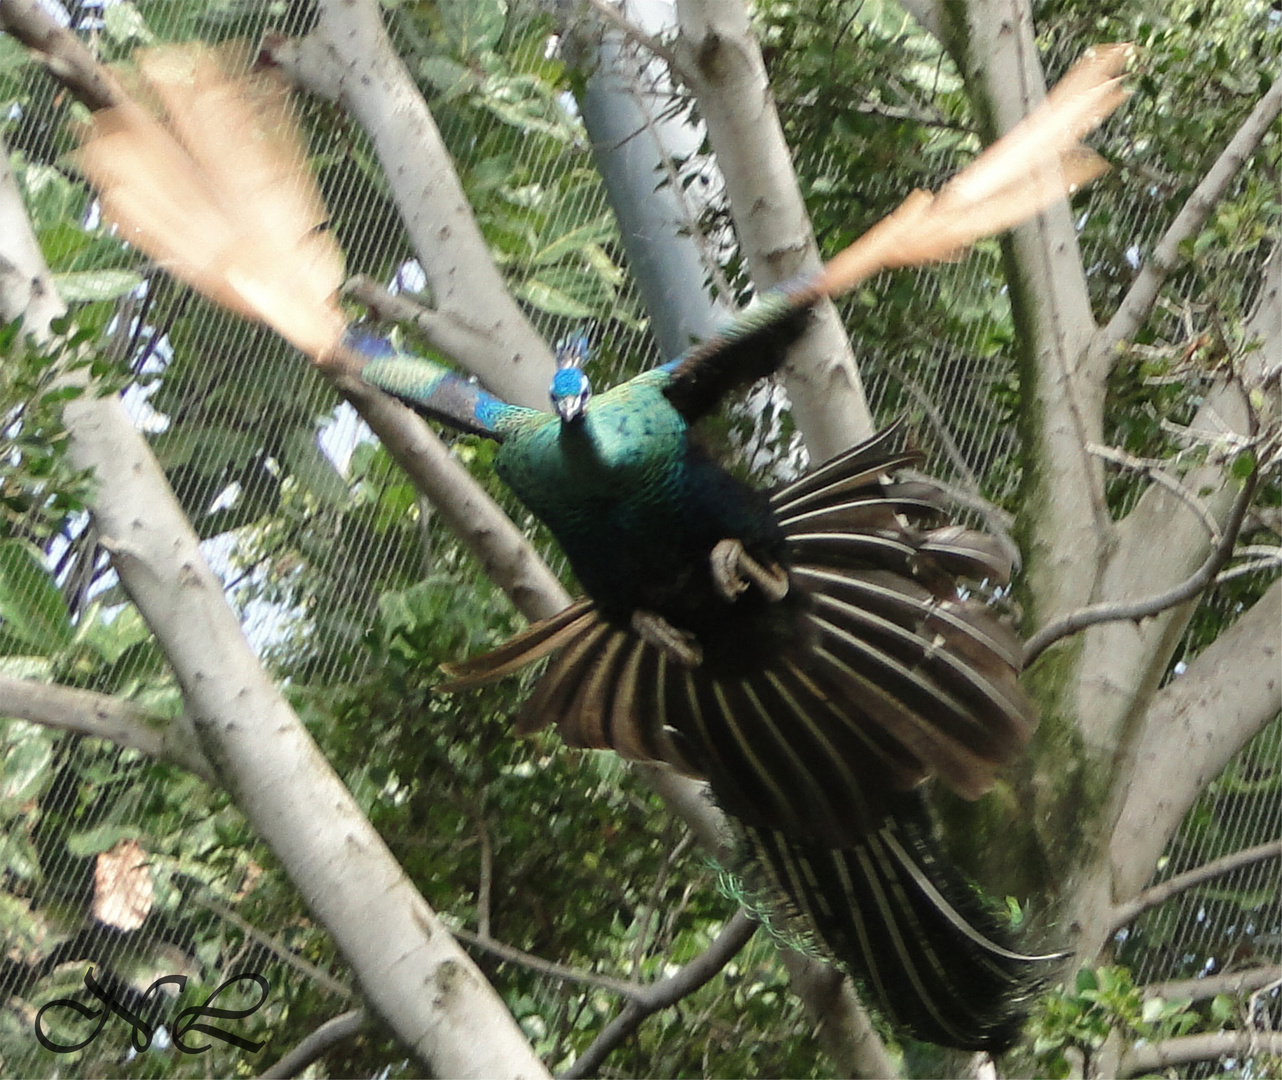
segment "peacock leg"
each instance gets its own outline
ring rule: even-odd
[[[740,540],[729,538],[721,541],[713,548],[710,558],[713,581],[723,598],[732,602],[751,584],[756,584],[769,601],[776,602],[786,597],[789,587],[787,571],[778,564],[764,566],[748,555]]]
[[[702,650],[693,635],[679,630],[661,616],[653,612],[637,610],[631,616],[631,627],[643,640],[661,650],[671,659],[685,667],[691,668],[699,666],[702,661]]]

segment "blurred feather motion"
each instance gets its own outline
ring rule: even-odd
[[[334,297],[342,267],[279,88],[222,72],[212,54],[195,48],[149,53],[139,60],[143,87],[164,108],[164,123],[130,100],[96,116],[80,160],[124,236],[213,300],[272,326],[318,362],[360,363],[363,378],[432,418],[499,442],[495,470],[560,543],[588,596],[485,655],[449,666],[453,691],[501,678],[543,659],[549,663],[517,720],[522,733],[555,723],[569,745],[609,749],[704,779],[739,830],[748,864],[870,990],[889,1014],[917,1037],[960,1048],[1001,1050],[1017,1037],[1028,1002],[1052,958],[1019,952],[1004,921],[943,856],[919,787],[932,776],[965,798],[978,798],[1026,746],[1037,718],[1019,684],[1020,642],[989,608],[959,589],[961,579],[1007,581],[1011,563],[993,538],[947,521],[947,498],[931,483],[896,479],[895,470],[920,461],[892,427],[774,492],[757,491],[733,477],[699,448],[690,429],[732,392],[778,370],[820,298],[839,295],[879,270],[955,257],[974,241],[1024,221],[1100,173],[1105,163],[1079,141],[1126,97],[1119,80],[1131,49],[1110,45],[1086,55],[1033,113],[934,195],[918,191],[815,275],[770,290],[725,329],[671,362],[595,396],[584,370],[586,340],[563,342],[547,413],[506,403],[469,380],[358,329],[346,330]]]

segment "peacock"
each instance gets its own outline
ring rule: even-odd
[[[571,746],[606,749],[703,779],[738,830],[747,874],[770,888],[784,912],[809,928],[912,1036],[957,1048],[1001,1050],[1017,1037],[1028,1000],[1054,958],[1020,952],[1004,923],[940,851],[922,788],[931,776],[968,800],[984,794],[1029,741],[1037,715],[1018,683],[1021,649],[1016,635],[960,582],[1009,580],[1010,561],[992,538],[948,521],[948,501],[936,486],[897,475],[920,460],[895,425],[776,490],[759,490],[733,476],[702,448],[692,429],[735,391],[777,371],[818,304],[881,269],[951,257],[975,240],[1024,220],[1099,172],[1103,164],[1078,141],[1120,102],[1124,45],[1088,54],[1032,115],[934,196],[920,191],[814,276],[769,291],[720,333],[661,366],[597,394],[584,371],[588,339],[576,334],[559,347],[548,412],[505,403],[476,383],[348,322],[335,301],[342,261],[320,226],[325,211],[312,187],[300,183],[302,146],[271,106],[270,136],[261,135],[263,92],[242,92],[209,53],[140,60],[142,76],[169,112],[168,128],[128,99],[96,116],[79,161],[101,192],[103,210],[130,242],[224,305],[270,324],[321,364],[348,368],[429,418],[497,442],[497,474],[555,536],[586,596],[494,650],[446,668],[454,693],[548,663],[515,721],[520,734],[555,725]],[[245,141],[230,159],[227,143]]]

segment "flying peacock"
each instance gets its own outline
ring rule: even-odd
[[[1089,53],[1032,114],[935,195],[917,192],[816,276],[770,291],[722,332],[673,361],[596,395],[583,370],[587,340],[575,336],[560,349],[547,412],[507,404],[474,383],[347,323],[335,300],[342,260],[321,226],[326,214],[315,189],[300,180],[304,157],[279,101],[225,74],[208,52],[154,53],[140,59],[141,74],[168,114],[168,128],[130,100],[97,114],[79,158],[122,236],[221,304],[268,323],[322,364],[358,367],[363,378],[431,418],[499,442],[495,470],[560,543],[586,596],[486,655],[449,666],[447,690],[461,690],[549,661],[517,720],[518,733],[555,724],[569,745],[607,749],[704,779],[739,830],[749,866],[870,990],[893,1019],[919,1038],[964,1049],[1003,1049],[1017,1036],[1027,1000],[1052,958],[1021,954],[1004,924],[939,850],[920,786],[932,775],[965,798],[978,798],[1027,743],[1037,718],[1019,684],[1020,642],[987,606],[959,591],[959,580],[1007,581],[1011,566],[994,539],[947,521],[947,501],[935,486],[894,475],[917,460],[893,427],[774,491],[759,491],[735,478],[702,449],[690,429],[734,391],[778,370],[816,304],[884,268],[943,259],[1036,213],[1100,172],[1103,163],[1079,141],[1124,98],[1118,80],[1128,50],[1120,45]]]

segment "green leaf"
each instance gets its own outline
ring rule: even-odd
[[[439,9],[442,26],[452,45],[461,56],[470,57],[479,52],[492,50],[499,40],[506,22],[507,6],[504,0],[440,0]]]
[[[476,77],[469,69],[448,58],[438,56],[425,58],[419,65],[420,75],[448,100],[471,90],[476,86]]]
[[[85,857],[95,855],[108,850],[121,840],[128,839],[137,840],[144,835],[137,826],[131,824],[107,823],[88,830],[69,834],[66,841],[66,847],[69,853],[76,857]]]
[[[130,1],[106,5],[103,10],[103,25],[108,35],[119,43],[139,42],[143,44],[153,44],[155,38],[137,7]]]
[[[1255,456],[1249,451],[1244,451],[1233,459],[1230,471],[1233,477],[1241,481],[1245,481],[1256,471],[1257,463]]]
[[[1225,995],[1221,994],[1216,996],[1212,999],[1210,1010],[1212,1018],[1220,1024],[1226,1024],[1232,1021],[1236,1014],[1236,1007],[1232,999]]]
[[[288,471],[303,487],[320,501],[334,507],[345,504],[348,496],[347,484],[329,459],[321,450],[312,431],[300,428],[290,432],[284,443],[283,454]]]
[[[133,272],[121,270],[95,270],[61,273],[53,275],[55,283],[63,299],[69,303],[113,300],[130,292],[141,284],[143,277]]]
[[[3,779],[0,783],[0,799],[9,800],[20,803],[35,796],[43,781],[53,779],[48,770],[53,754],[52,738],[48,731],[40,727],[25,725],[9,725],[6,739],[12,743],[4,758]]]
[[[0,540],[0,616],[10,634],[40,651],[51,652],[68,644],[72,636],[72,627],[64,599],[32,545],[18,540]]]
[[[598,220],[573,229],[553,240],[532,256],[532,265],[547,265],[588,246],[609,239],[613,234],[613,229],[607,220]]]
[[[1145,1022],[1151,1024],[1162,1018],[1165,1010],[1165,1004],[1161,998],[1151,998],[1143,1002],[1141,1010],[1141,1019]]]
[[[537,279],[531,279],[515,287],[513,291],[521,299],[550,314],[574,318],[586,318],[595,314],[595,309],[580,302],[565,292]]]

